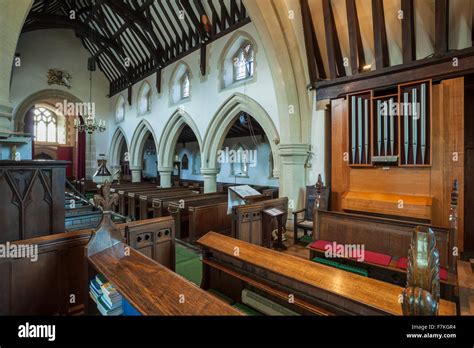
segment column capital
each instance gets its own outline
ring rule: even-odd
[[[211,168],[201,168],[201,174],[204,176],[217,176],[218,172],[219,174],[219,169]]]
[[[158,166],[157,168],[159,173],[169,173],[173,172],[174,167],[166,167]]]
[[[307,159],[310,152],[310,144],[280,144],[279,147],[279,154],[282,158],[282,165],[304,165]]]
[[[299,143],[295,144],[280,144],[278,147],[280,156],[306,156],[310,150],[310,144],[304,144]]]

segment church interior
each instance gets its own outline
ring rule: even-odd
[[[474,122],[468,114],[474,111],[474,1],[465,0],[2,0],[0,15],[0,221],[0,316],[65,316],[474,316],[474,214],[474,150]]]

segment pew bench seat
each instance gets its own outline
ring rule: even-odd
[[[363,265],[387,269],[402,274],[406,274],[408,259],[404,257],[397,257],[376,252],[364,250],[364,261],[359,261],[354,257],[337,257],[337,259],[349,259],[352,261],[356,261]],[[334,242],[322,240],[318,240],[306,246],[310,251],[310,261],[316,257],[320,257],[325,254],[328,245],[334,245]],[[448,273],[446,269],[440,266],[440,281],[454,286],[456,283],[455,276]]]

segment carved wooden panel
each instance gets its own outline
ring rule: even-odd
[[[2,200],[0,207],[0,218],[5,226],[0,233],[0,242],[19,240],[64,232],[65,206],[64,196],[65,184],[65,173],[66,161],[48,161],[44,162],[32,161],[0,161],[0,196]]]

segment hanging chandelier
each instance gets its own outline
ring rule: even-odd
[[[92,72],[96,70],[96,66],[94,57],[90,57],[88,60],[88,69],[90,73],[90,99],[89,106],[88,110],[89,110],[88,114],[83,123],[79,122],[77,118],[74,121],[74,128],[79,132],[86,132],[90,135],[96,132],[103,133],[106,129],[105,120],[100,120],[96,121],[95,116],[93,110],[96,110],[92,106]]]
[[[83,124],[79,123],[78,119],[74,119],[74,128],[79,132],[87,132],[88,134],[92,134],[96,132],[102,133],[106,130],[105,121],[101,120],[99,120],[97,124],[94,116],[90,114],[85,119]]]

